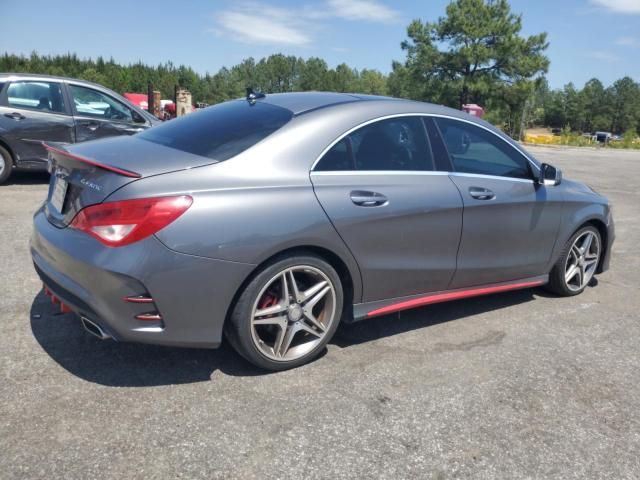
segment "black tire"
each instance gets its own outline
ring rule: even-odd
[[[580,288],[576,290],[569,287],[565,278],[565,270],[567,263],[567,259],[570,254],[571,249],[575,241],[585,233],[590,232],[594,234],[598,241],[599,249],[598,256],[599,254],[598,262],[600,261],[602,253],[602,243],[600,234],[597,228],[591,225],[588,225],[581,228],[576,232],[571,237],[566,243],[560,256],[551,271],[549,277],[549,283],[544,287],[549,291],[560,296],[573,296],[582,293],[586,287],[588,283],[585,284]]]
[[[256,366],[265,370],[280,371],[294,368],[309,362],[318,356],[324,349],[327,343],[332,337],[339,323],[343,308],[343,291],[339,275],[331,265],[321,258],[314,255],[301,254],[289,257],[281,257],[275,259],[255,274],[240,294],[225,325],[225,337],[239,354]],[[330,324],[325,331],[324,336],[309,352],[293,360],[275,360],[267,356],[257,347],[252,335],[253,331],[252,318],[254,305],[259,301],[258,297],[279,273],[299,266],[310,266],[321,271],[330,281],[334,294],[334,314]]]
[[[6,183],[12,173],[13,167],[13,159],[11,154],[0,144],[0,170],[0,185]]]

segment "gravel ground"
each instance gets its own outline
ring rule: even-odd
[[[84,333],[73,314],[58,315],[42,293],[27,250],[32,214],[45,196],[47,178],[43,175],[18,175],[10,185],[0,187],[0,248],[4,271],[0,307],[0,478],[99,478],[293,478],[438,478],[609,478],[640,478],[640,369],[638,352],[640,292],[640,257],[635,253],[640,241],[640,152],[530,147],[540,159],[561,166],[566,176],[587,182],[613,200],[617,234],[611,270],[598,278],[598,285],[573,298],[553,298],[541,290],[521,291],[437,305],[341,328],[322,358],[310,365],[280,374],[259,373],[225,346],[215,351],[165,348],[100,341]]]

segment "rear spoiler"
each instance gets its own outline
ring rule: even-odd
[[[74,160],[87,164],[131,178],[140,178],[141,174],[96,161],[88,158],[83,157],[73,154],[60,145],[53,146],[43,141],[42,144],[45,149],[49,152],[65,156]]]

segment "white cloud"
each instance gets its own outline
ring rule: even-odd
[[[215,17],[217,28],[213,29],[218,36],[228,34],[237,40],[247,43],[291,45],[306,45],[312,40],[305,32],[302,25],[292,16],[290,11],[273,7],[253,4],[243,4],[238,7],[218,13]]]
[[[286,9],[259,2],[241,2],[226,10],[214,14],[215,25],[207,30],[218,36],[228,36],[238,41],[253,44],[260,44],[305,46],[311,43],[313,33],[322,27],[321,21],[333,18],[341,18],[347,20],[386,23],[395,21],[400,18],[400,13],[374,0],[326,0],[319,6],[302,5],[298,8]]]
[[[640,48],[640,41],[638,38],[632,37],[626,36],[628,37],[621,37],[616,40],[616,45],[627,47]]]
[[[621,59],[610,52],[595,50],[587,52],[584,56],[599,61],[609,63],[613,63],[617,62]]]
[[[591,0],[591,3],[598,6],[606,8],[614,12],[623,13],[640,14],[640,0]]]
[[[382,22],[384,23],[396,21],[400,18],[400,12],[390,8],[374,0],[328,0],[327,3],[334,16],[350,20],[361,20],[375,22]]]

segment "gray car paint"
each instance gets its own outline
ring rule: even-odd
[[[472,122],[488,129],[528,157],[535,172],[540,165],[517,144],[489,124],[458,111],[422,103],[383,98],[332,94],[281,94],[258,100],[291,108],[296,115],[286,126],[230,160],[217,163],[137,139],[90,143],[67,147],[70,152],[141,173],[141,179],[108,180],[118,175],[90,168],[96,182],[108,185],[100,197],[80,194],[77,209],[93,201],[110,201],[185,193],[194,197],[193,205],[185,214],[151,238],[114,250],[79,232],[53,226],[43,209],[37,212],[31,246],[35,264],[46,273],[45,282],[78,311],[84,311],[67,298],[82,295],[93,318],[120,339],[179,345],[217,346],[229,307],[244,283],[261,264],[276,254],[298,248],[312,248],[321,254],[329,253],[343,263],[353,285],[352,302],[359,318],[365,315],[368,305],[383,306],[399,298],[464,286],[500,283],[504,279],[545,278],[569,236],[587,220],[596,220],[609,227],[606,255],[601,267],[606,268],[614,231],[607,200],[579,184],[565,180],[556,186],[481,176],[474,178],[439,172],[418,174],[310,173],[318,158],[340,137],[361,124],[392,115],[440,115]],[[136,293],[130,282],[151,292],[165,321],[158,331],[140,331],[129,310],[123,311],[122,296]],[[355,188],[383,192],[390,200],[384,208],[354,207],[348,193]],[[474,205],[461,193],[465,187],[478,182],[495,190],[499,199],[492,206]],[[113,154],[126,143],[127,156]],[[145,160],[153,149],[157,165]],[[175,171],[184,157],[184,169]]]

